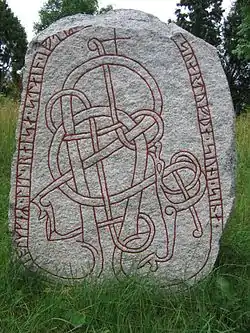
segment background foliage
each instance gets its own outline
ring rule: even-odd
[[[14,15],[8,6],[6,0],[0,0],[0,93],[12,94],[15,89],[20,83],[20,77],[17,72],[22,68],[24,64],[24,60],[27,47],[26,33],[19,21]]]
[[[177,18],[176,23],[183,28],[196,36],[201,38],[205,40],[212,45],[217,46],[221,43],[221,24],[223,12],[222,5],[223,0],[182,0],[177,4],[177,8],[175,13]]]
[[[246,45],[249,45],[250,39],[246,39],[250,31],[248,14],[250,9],[250,3],[246,6],[246,0],[235,0],[227,17],[223,19],[222,0],[182,0],[177,5],[176,15],[177,17],[176,23],[183,28],[213,45],[217,47],[220,58],[227,77],[233,101],[236,114],[239,114],[245,110],[250,101],[250,59],[247,55],[248,50]]]
[[[112,6],[110,5],[105,8],[101,8],[99,12],[98,0],[48,0],[44,5],[39,12],[40,22],[34,23],[34,29],[36,33],[46,28],[52,23],[57,20],[66,16],[73,15],[78,13],[93,14],[103,13],[107,11],[112,9]]]
[[[238,43],[236,49],[236,53],[241,59],[245,59],[249,61],[250,61],[250,4],[249,0],[240,0],[240,4],[242,20],[238,30]]]

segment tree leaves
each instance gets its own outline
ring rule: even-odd
[[[176,23],[180,26],[193,34],[198,37],[203,39],[214,46],[218,46],[221,42],[220,30],[223,12],[222,5],[222,0],[180,0],[180,3],[176,4],[178,8],[175,13],[177,17]]]
[[[242,22],[241,10],[240,1],[236,1],[232,7],[225,21],[222,29],[223,37],[223,41],[220,53],[222,64],[226,73],[234,104],[236,114],[239,114],[250,101],[249,97],[250,91],[250,68],[249,63],[246,58],[240,59],[236,53],[235,54],[235,49],[237,49],[239,41],[238,30]]]
[[[180,3],[178,3],[176,13],[177,19],[176,23],[183,28],[200,38],[217,47],[229,84],[236,114],[239,114],[250,101],[249,97],[250,93],[250,68],[249,64],[250,56],[250,37],[246,39],[250,31],[250,17],[250,8],[244,15],[242,20],[242,14],[248,0],[236,0],[231,9],[227,17],[223,22],[222,17],[224,11],[222,8],[222,0],[180,0]],[[248,54],[249,58],[245,55]]]
[[[44,5],[40,11],[39,10],[40,22],[34,23],[34,29],[36,33],[37,33],[49,26],[52,23],[61,18],[79,13],[94,14],[98,13],[98,0],[48,0]],[[106,11],[112,9],[112,6],[108,6]],[[105,9],[101,9],[101,11],[105,12]]]
[[[4,87],[6,80],[11,78],[15,81],[19,80],[18,79],[17,71],[21,69],[24,64],[24,60],[27,47],[27,43],[26,34],[24,29],[17,18],[14,15],[8,6],[6,0],[0,0],[0,93],[4,91]]]
[[[238,41],[237,45],[235,49],[235,53],[240,59],[244,59],[250,61],[250,6],[248,3],[247,5],[247,0],[242,0],[240,3],[240,8],[242,20],[241,24],[239,25],[238,32]]]

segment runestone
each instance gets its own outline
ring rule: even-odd
[[[219,240],[232,208],[234,197],[234,114],[228,85],[215,48],[173,24],[166,24],[151,15],[132,10],[116,10],[99,16],[77,15],[59,20],[37,36],[31,43],[27,52],[23,84],[23,91],[17,133],[17,149],[13,159],[10,204],[10,225],[17,255],[25,266],[43,273],[47,276],[68,282],[108,277],[122,278],[134,274],[155,278],[165,285],[177,284],[183,281],[192,283],[207,275],[212,269],[219,250]]]

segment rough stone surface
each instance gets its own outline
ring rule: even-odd
[[[227,82],[215,49],[203,41],[172,24],[168,25],[150,15],[135,10],[118,10],[99,16],[79,15],[65,18],[52,25],[31,42],[27,55],[24,78],[24,86],[17,135],[17,150],[13,160],[10,220],[16,250],[22,262],[33,270],[37,269],[49,276],[69,281],[114,276],[118,278],[134,273],[155,278],[165,284],[176,284],[183,280],[192,283],[210,272],[218,254],[220,237],[232,207],[234,196],[234,114]]]

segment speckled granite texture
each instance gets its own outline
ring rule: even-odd
[[[215,48],[172,24],[166,24],[152,16],[135,10],[117,10],[98,16],[78,15],[65,18],[53,24],[34,39],[29,46],[26,59],[23,91],[17,134],[17,150],[13,160],[10,217],[10,223],[16,250],[21,261],[32,270],[38,270],[48,275],[65,281],[112,277],[121,278],[130,274],[146,275],[158,280],[162,285],[171,285],[184,281],[191,283],[207,275],[211,270],[218,254],[220,237],[233,205],[234,193],[234,114],[228,85]]]

